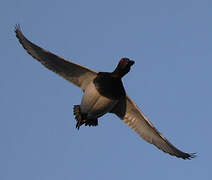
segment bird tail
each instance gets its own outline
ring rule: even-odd
[[[80,126],[84,124],[80,110],[80,105],[74,105],[73,111],[75,116],[76,121],[77,121],[76,127],[79,131]]]
[[[88,119],[87,120],[86,115],[83,115],[80,110],[80,105],[74,105],[74,109],[73,110],[75,117],[75,118],[77,122],[76,127],[79,131],[80,126],[84,124],[86,125],[84,126],[97,126],[98,124],[98,120],[97,118],[93,119]]]

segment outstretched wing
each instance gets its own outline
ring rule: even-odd
[[[155,145],[155,146],[163,151],[179,158],[188,159],[195,157],[195,154],[190,154],[182,152],[169,142],[153,125],[144,115],[128,96],[111,112],[114,113],[120,118],[131,128],[137,133],[145,140],[150,143]]]
[[[96,77],[97,73],[97,72],[94,71],[78,64],[71,62],[48,51],[36,45],[28,40],[22,33],[19,25],[15,25],[15,30],[16,36],[23,47],[28,53],[46,67],[54,72],[58,74],[67,80],[79,87],[84,91],[87,85]]]

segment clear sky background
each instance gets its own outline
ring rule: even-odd
[[[0,67],[0,180],[20,180],[83,180],[88,179],[97,180],[120,179],[124,180],[157,179],[177,179],[212,180],[212,144],[211,140],[212,122],[211,118],[212,106],[212,0],[159,0],[127,0],[109,0],[105,1],[97,0],[74,0],[48,1],[38,0],[34,1],[24,0],[3,0],[0,7],[0,18],[1,22],[0,35],[1,58]],[[108,114],[99,119],[99,127],[81,127],[78,132],[75,128],[75,122],[72,109],[74,104],[79,104],[82,96],[81,90],[47,69],[27,54],[17,40],[13,31],[15,23],[20,23],[25,36],[38,45],[59,55],[98,71],[113,71],[121,57],[128,57],[136,61],[131,71],[123,80],[128,94],[152,122],[172,143],[185,152],[197,152],[197,158],[190,160],[178,159],[162,152],[142,139],[114,115]]]

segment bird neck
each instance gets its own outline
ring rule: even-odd
[[[120,79],[128,73],[130,71],[127,69],[120,69],[118,66],[111,74],[113,77],[120,78]]]

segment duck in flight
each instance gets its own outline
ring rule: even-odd
[[[190,159],[195,157],[195,153],[186,153],[180,150],[170,143],[153,125],[144,115],[134,102],[130,99],[126,93],[121,79],[130,71],[131,67],[134,63],[134,61],[127,58],[122,58],[113,72],[97,72],[88,68],[73,62],[71,62],[48,51],[38,46],[30,41],[23,35],[19,25],[15,25],[15,30],[16,36],[23,47],[30,55],[50,70],[56,73],[75,85],[81,88],[84,93],[80,105],[74,105],[74,113],[76,121],[76,128],[79,129],[83,124],[86,126],[98,126],[98,118],[107,113],[113,113],[116,115],[146,141],[154,145],[161,150],[173,156],[184,159]]]

